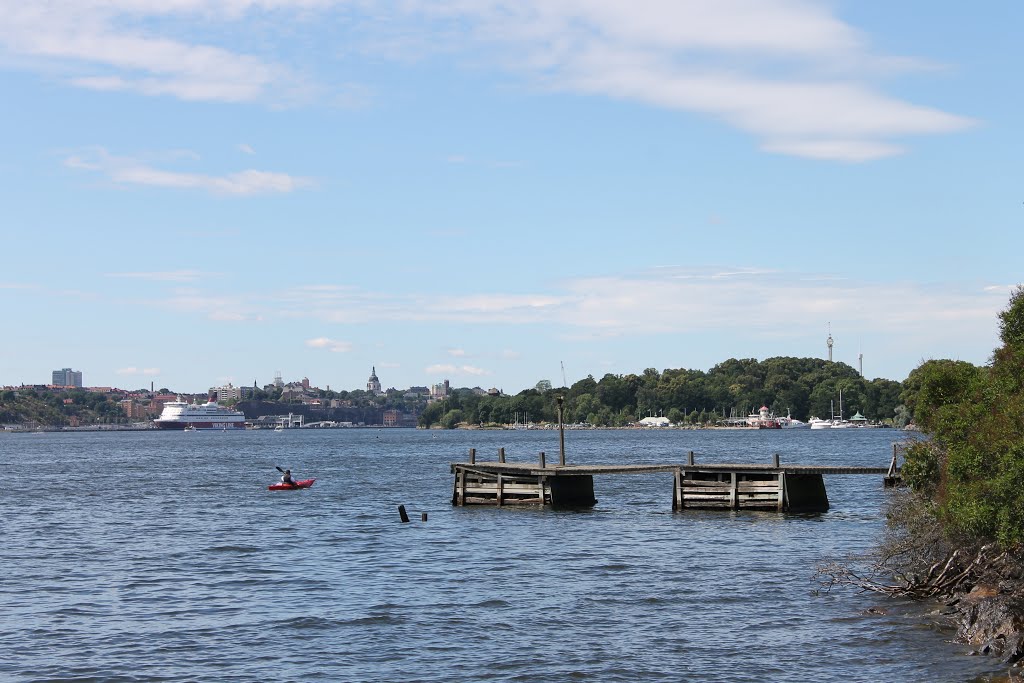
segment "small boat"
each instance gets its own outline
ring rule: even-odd
[[[292,484],[286,484],[282,482],[278,482],[268,486],[268,490],[276,491],[281,490],[290,490],[308,488],[312,486],[317,479],[313,478],[311,479],[297,480]]]

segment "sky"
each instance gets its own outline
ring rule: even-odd
[[[300,380],[337,390],[363,389],[373,367],[385,389],[449,383],[515,393],[547,379],[557,386],[587,377],[679,368],[706,370],[729,358],[827,357],[826,336],[834,338],[833,359],[898,382],[923,361],[947,357],[984,365],[998,344],[998,314],[1023,276],[1021,83],[1023,3],[850,0],[53,0],[0,0],[0,202],[0,385],[48,384],[54,368],[80,369],[85,385],[201,392],[212,386]]]

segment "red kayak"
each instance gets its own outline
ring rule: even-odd
[[[277,490],[289,490],[307,488],[311,487],[316,480],[315,478],[313,479],[296,480],[293,484],[287,484],[280,482],[268,486],[268,490],[276,491]]]

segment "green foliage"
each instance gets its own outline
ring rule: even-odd
[[[441,426],[445,429],[455,429],[458,425],[464,421],[464,416],[463,411],[456,409],[447,411],[441,418],[440,421]]]
[[[944,462],[945,452],[932,441],[915,441],[904,449],[904,463],[901,469],[901,475],[904,481],[913,489],[929,494],[934,493],[940,482],[941,473]]]
[[[1000,337],[1005,347],[1019,350],[1024,349],[1024,286],[1018,286],[1012,293],[1007,308],[999,313]]]
[[[1014,291],[1007,309],[1000,313],[1001,337],[1005,345],[995,351],[991,365],[983,369],[961,361],[939,360],[925,362],[912,372],[904,386],[903,398],[913,410],[917,423],[931,438],[930,445],[909,448],[903,474],[911,485],[932,499],[937,515],[949,536],[964,536],[986,542],[994,540],[1006,545],[1024,542],[1024,422],[1024,292],[1019,288]]]
[[[127,421],[118,401],[122,397],[102,393],[86,391],[82,389],[59,390],[25,388],[16,390],[6,390],[0,393],[0,423],[52,427],[67,426],[73,417],[81,424],[114,423]]]

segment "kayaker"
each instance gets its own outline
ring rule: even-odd
[[[286,469],[283,474],[281,478],[281,482],[288,485],[295,485],[295,483],[291,476],[290,469]]]

